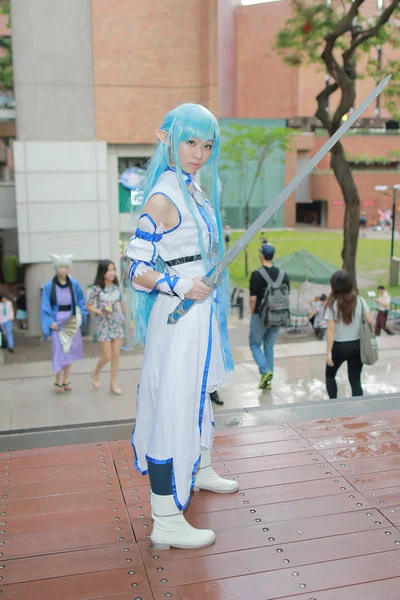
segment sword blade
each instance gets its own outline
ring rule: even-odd
[[[263,227],[309,174],[313,171],[316,166],[335,145],[354,123],[377,97],[389,83],[392,75],[388,75],[364,100],[352,113],[348,118],[341,126],[327,141],[305,166],[284,189],[278,196],[258,217],[234,244],[217,264],[206,276],[204,282],[212,287],[216,286],[223,271],[240,253],[244,248]],[[191,300],[185,299],[178,306],[168,317],[168,324],[174,324],[188,312],[188,310],[197,302]]]
[[[290,196],[314,169],[318,164],[348,130],[352,125],[385,88],[391,79],[391,75],[388,75],[348,118],[341,126],[327,141],[278,196],[257,218],[227,252],[217,265],[211,278],[214,282],[218,280],[222,272],[240,253],[244,248],[280,208]]]

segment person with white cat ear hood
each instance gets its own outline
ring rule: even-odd
[[[85,297],[81,286],[77,281],[69,277],[69,272],[72,260],[72,255],[52,255],[55,276],[46,283],[42,291],[41,304],[41,322],[44,339],[51,337],[52,345],[52,369],[56,373],[55,388],[56,393],[73,390],[69,377],[72,362],[83,359],[83,346],[80,328],[87,318],[87,313]]]

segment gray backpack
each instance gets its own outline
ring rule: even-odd
[[[273,281],[263,267],[259,267],[258,271],[266,282],[267,286],[260,306],[259,313],[261,320],[265,327],[274,328],[278,328],[287,325],[290,316],[289,289],[287,284],[283,283],[285,273],[280,269],[276,281]]]

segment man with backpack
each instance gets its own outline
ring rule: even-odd
[[[270,244],[263,244],[260,249],[260,257],[262,266],[251,274],[250,281],[250,307],[251,317],[249,343],[252,354],[261,374],[260,389],[271,389],[271,382],[273,377],[274,361],[274,345],[278,335],[280,327],[284,326],[288,323],[290,314],[289,300],[290,284],[289,279],[285,272],[273,266],[273,260],[275,253],[275,248]]]

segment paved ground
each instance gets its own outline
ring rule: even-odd
[[[132,448],[127,440],[0,453],[1,524],[0,569],[0,593],[3,600],[134,600],[277,600],[399,600],[400,502],[400,411],[315,421],[296,421],[217,431],[213,453],[214,468],[223,476],[235,478],[239,483],[241,492],[230,495],[218,495],[207,492],[194,494],[186,515],[193,526],[211,528],[217,533],[216,543],[208,548],[194,551],[174,550],[159,552],[148,546],[151,527],[148,480],[133,469]]]
[[[135,418],[136,390],[139,382],[142,359],[142,354],[121,356],[120,384],[124,393],[120,397],[110,394],[108,387],[109,372],[105,371],[101,377],[101,389],[97,391],[92,389],[89,375],[96,363],[96,358],[89,358],[74,364],[72,380],[74,389],[70,392],[58,395],[54,393],[53,377],[49,360],[27,363],[4,364],[0,366],[1,395],[0,406],[0,430],[15,430],[29,428],[46,427],[128,419]],[[236,367],[221,395],[225,403],[223,409],[237,409],[314,402],[327,399],[324,381],[325,343],[307,339],[276,345],[276,365],[272,391],[258,391],[259,376],[248,347],[242,344],[247,336],[248,325],[238,322],[231,321],[230,332],[233,344]],[[364,390],[367,395],[396,393],[400,388],[400,371],[398,367],[398,356],[400,345],[400,335],[389,337],[381,337],[379,341],[381,348],[380,361],[372,367],[365,368],[363,376]],[[348,397],[350,393],[344,366],[339,373],[339,397]],[[98,344],[89,344],[92,349],[99,350]]]

